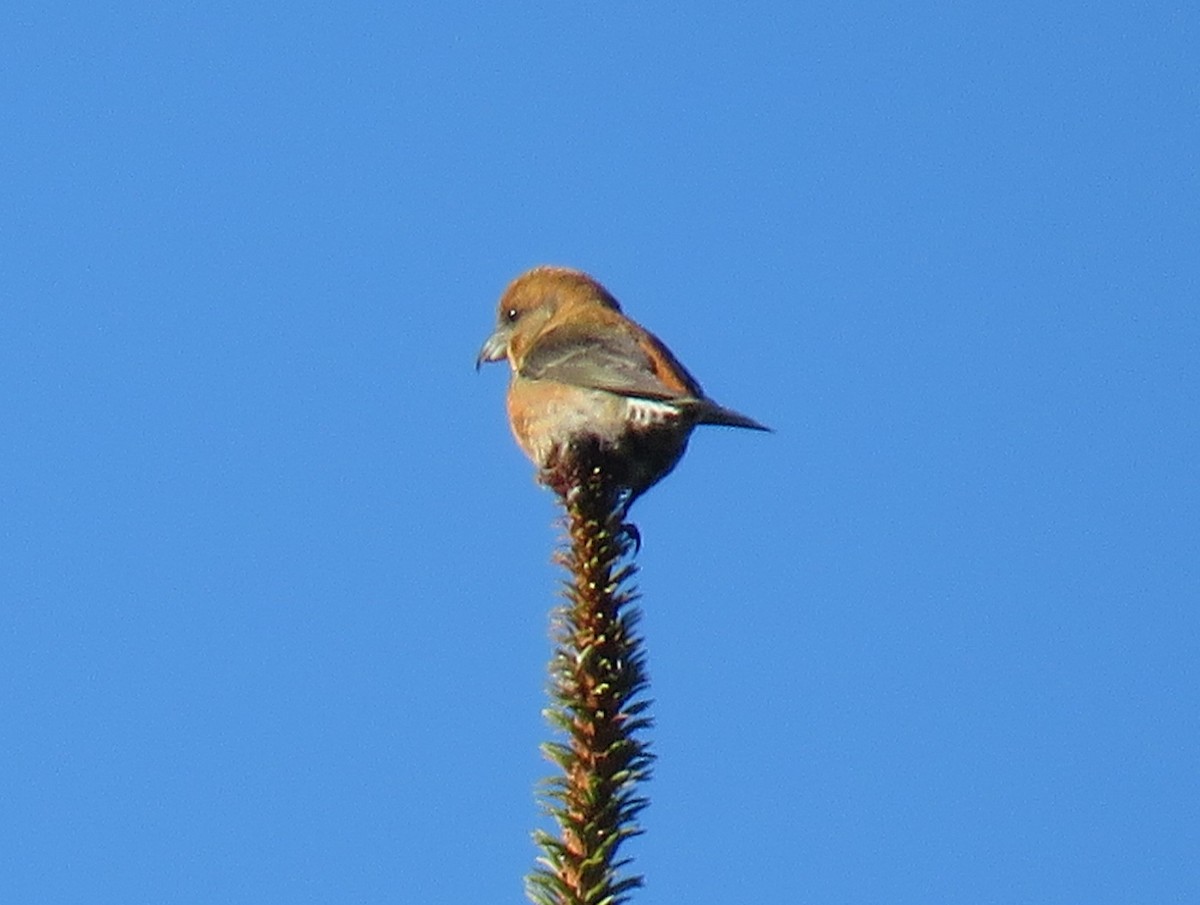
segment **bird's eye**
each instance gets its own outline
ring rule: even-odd
[[[515,308],[510,308],[505,312],[505,316],[508,322],[512,323],[516,321],[519,316],[519,311]]]

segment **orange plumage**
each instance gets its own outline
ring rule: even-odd
[[[499,301],[497,326],[480,351],[476,364],[507,358],[513,371],[506,402],[512,431],[522,449],[543,471],[574,445],[593,440],[605,450],[616,480],[630,491],[630,502],[674,469],[684,452],[692,430],[698,424],[726,425],[766,431],[766,426],[710,400],[693,377],[659,339],[624,315],[614,297],[594,278],[574,269],[544,266],[527,271],[511,283]]]

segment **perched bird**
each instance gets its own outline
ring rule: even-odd
[[[765,431],[770,428],[708,399],[695,379],[658,338],[625,316],[615,298],[597,280],[580,271],[543,265],[523,273],[509,285],[499,301],[497,327],[481,348],[475,365],[508,358],[512,374],[507,396],[508,417],[517,442],[543,473],[572,450],[590,442],[599,446],[614,480],[629,491],[629,503],[672,471],[680,459],[696,424],[726,425]]]

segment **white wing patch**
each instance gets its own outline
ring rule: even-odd
[[[626,401],[627,415],[630,423],[636,427],[649,427],[678,420],[680,416],[680,411],[673,403],[643,398],[628,397]]]

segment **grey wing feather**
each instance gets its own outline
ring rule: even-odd
[[[574,385],[606,390],[617,394],[655,399],[676,399],[680,395],[656,376],[651,359],[633,337],[615,331],[602,336],[561,328],[544,335],[525,356],[520,369],[522,376],[534,379],[546,379]]]

